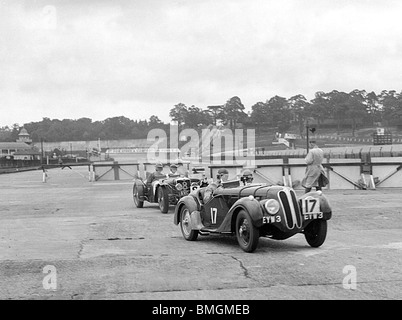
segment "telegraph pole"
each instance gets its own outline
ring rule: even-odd
[[[41,136],[41,141],[40,139],[41,145],[41,164],[45,163],[44,162],[43,159],[44,161],[44,155],[43,144],[44,140]]]
[[[307,155],[309,151],[309,127],[308,122],[307,120],[306,129],[306,134],[307,150]]]
[[[315,127],[311,128],[310,129],[308,118],[306,121],[306,133],[307,153],[309,152],[309,147],[310,141],[309,136],[309,132],[315,133],[316,129]]]

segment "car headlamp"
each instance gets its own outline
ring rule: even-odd
[[[273,215],[277,213],[278,213],[280,206],[278,201],[274,199],[270,199],[266,202],[265,203],[265,208],[269,214]]]
[[[180,191],[184,189],[183,188],[182,184],[178,183],[175,185],[176,190]]]

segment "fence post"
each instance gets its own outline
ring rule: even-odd
[[[92,180],[91,163],[90,165],[89,163],[88,168],[88,181],[91,182]]]
[[[119,166],[117,161],[114,161],[113,164],[114,176],[114,180],[119,180]]]

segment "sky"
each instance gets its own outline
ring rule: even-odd
[[[328,92],[334,90],[349,92],[358,89],[379,93],[383,90],[402,90],[402,1],[393,0],[174,0],[0,0],[0,127],[39,121],[44,117],[55,119],[76,119],[87,117],[95,121],[122,115],[131,119],[146,119],[155,114],[164,122],[170,121],[169,110],[179,103],[204,109],[209,105],[223,104],[233,96],[238,96],[249,112],[255,103],[267,100],[276,95],[288,98],[301,93],[310,100],[317,91]]]

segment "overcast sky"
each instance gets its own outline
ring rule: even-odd
[[[248,112],[252,105],[278,95],[288,98],[297,94],[303,94],[310,100],[315,92],[336,90],[348,92],[358,88],[379,93],[384,89],[402,91],[402,1],[384,0],[199,0],[117,0],[113,1],[99,0],[0,0],[0,126],[40,121],[43,117],[77,119],[83,117],[99,120],[122,115],[132,119],[147,119],[154,114],[164,121],[169,121],[169,110],[178,102],[203,108],[209,105],[223,104],[231,97],[239,95]]]

